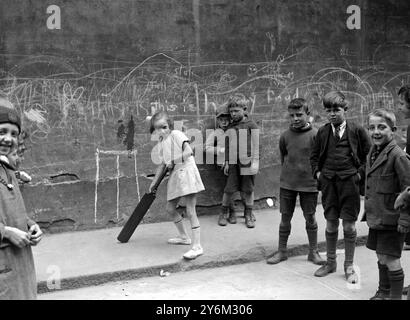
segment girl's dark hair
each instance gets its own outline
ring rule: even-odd
[[[150,120],[150,134],[151,134],[155,131],[155,127],[154,126],[155,122],[161,119],[165,119],[166,120],[168,124],[170,129],[173,130],[174,126],[173,125],[173,121],[165,111],[159,111],[152,116]]]
[[[406,85],[404,85],[399,89],[398,94],[399,96],[403,95],[404,100],[408,103],[410,103],[410,85],[408,84]]]

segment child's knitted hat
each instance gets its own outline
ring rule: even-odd
[[[0,124],[3,123],[11,123],[17,126],[19,130],[19,134],[21,131],[21,121],[19,116],[15,109],[12,109],[8,107],[5,103],[2,103],[2,99],[0,99]]]

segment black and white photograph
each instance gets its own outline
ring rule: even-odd
[[[327,301],[410,300],[410,1],[401,0],[0,0],[0,300],[114,300],[151,301],[146,307],[151,318],[183,318],[233,316],[263,319],[256,301]]]

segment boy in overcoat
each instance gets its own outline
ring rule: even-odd
[[[400,261],[405,237],[410,225],[410,215],[408,210],[394,209],[395,201],[400,192],[410,185],[410,158],[397,144],[393,137],[396,127],[396,119],[393,112],[382,109],[376,109],[369,114],[369,130],[373,143],[367,159],[366,172],[365,213],[363,219],[367,221],[369,228],[369,233],[366,246],[370,249],[376,251],[378,260],[379,280],[378,290],[371,300],[381,300],[388,299],[401,300],[404,276]]]

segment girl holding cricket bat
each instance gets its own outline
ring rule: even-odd
[[[172,217],[175,225],[179,233],[177,237],[168,240],[168,244],[185,245],[192,245],[191,249],[182,256],[186,259],[194,259],[203,254],[203,249],[200,244],[200,224],[196,212],[196,194],[205,189],[193,156],[193,152],[190,146],[188,137],[182,132],[178,130],[173,130],[173,122],[166,112],[160,111],[153,115],[150,121],[150,131],[152,138],[159,141],[157,146],[158,156],[161,163],[158,168],[150,187],[150,192],[158,178],[166,168],[171,172],[167,186],[167,201],[166,210]],[[190,221],[192,232],[192,241],[187,232],[184,225],[183,218],[176,210],[177,205],[180,200],[184,200],[186,204],[186,214]]]

